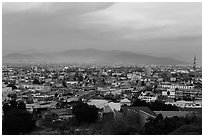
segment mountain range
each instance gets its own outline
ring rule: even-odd
[[[158,57],[146,55],[143,54],[126,51],[114,50],[107,51],[103,50],[91,49],[74,49],[70,50],[67,50],[59,52],[49,53],[42,53],[35,50],[32,50],[20,51],[7,54],[3,54],[3,63],[26,63],[30,64],[35,63],[69,63],[90,64],[143,64],[148,65],[152,64],[159,65],[174,65],[183,64],[181,65],[190,64],[187,62],[167,57]]]

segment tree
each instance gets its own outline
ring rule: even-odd
[[[81,75],[78,76],[78,80],[79,82],[83,81],[83,76]]]
[[[109,121],[109,124],[108,122],[106,126],[108,131],[108,134],[115,135],[128,135],[129,133],[128,129],[128,125],[127,122],[123,119],[119,119],[115,120],[110,123]]]
[[[16,100],[10,100],[9,102],[11,109],[17,109],[18,107],[18,102],[17,104]]]
[[[98,113],[99,109],[92,105],[89,105],[80,101],[81,102],[77,102],[73,107],[73,110],[72,111],[76,118],[76,119],[78,122],[79,123],[85,122],[90,123],[94,123],[98,118]]]
[[[18,108],[22,110],[26,110],[26,104],[22,101],[18,103]]]
[[[7,95],[9,99],[10,98],[12,100],[16,100],[17,98],[17,94],[13,92],[14,93],[11,93]]]
[[[4,103],[3,106],[3,112],[5,116],[9,111],[11,111],[11,105],[10,107],[9,103]]]
[[[6,114],[3,119],[2,126],[2,128],[3,134],[7,134],[14,135],[23,134],[31,132],[34,128],[35,126],[35,122],[36,121],[32,120],[32,116],[28,111],[19,109],[14,109],[12,110],[7,113]]]
[[[137,100],[136,99],[132,105],[133,106],[148,106],[148,105],[145,101],[138,99]]]
[[[62,84],[64,88],[67,88],[66,82],[63,80]]]
[[[175,116],[170,118],[166,117],[165,119],[161,114],[154,118],[149,118],[147,123],[145,124],[144,129],[144,133],[142,134],[151,135],[158,135],[175,134],[195,134],[202,133],[202,127],[201,118],[194,116],[179,117]]]
[[[57,98],[59,96],[58,93],[55,93],[55,98]]]
[[[134,113],[127,113],[126,115],[116,116],[113,120],[109,121],[108,120],[106,124],[105,125],[105,129],[106,129],[108,133],[106,134],[115,135],[129,135],[138,134],[140,129],[141,129],[140,122],[140,116],[138,114]]]
[[[35,78],[33,82],[33,84],[41,85],[39,84],[41,84],[38,79]]]
[[[202,135],[202,124],[198,125],[200,124],[194,124],[186,125],[188,124],[184,125],[183,125],[177,129],[170,133],[170,135]]]
[[[8,84],[7,87],[11,87],[12,89],[13,90],[18,88],[13,84]]]
[[[21,101],[21,102],[17,103],[15,99],[13,99],[8,102],[9,103],[4,103],[3,106],[3,110],[4,114],[3,118],[2,127],[3,134],[10,134],[12,135],[23,134],[31,132],[35,126],[35,122],[32,118],[33,116],[27,110],[26,112],[26,107],[25,103]]]

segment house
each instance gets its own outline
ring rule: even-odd
[[[202,102],[197,101],[193,102],[195,101],[188,101],[180,100],[182,101],[177,101],[171,104],[174,105],[175,105],[182,108],[202,108]]]
[[[137,98],[143,100],[147,102],[153,102],[157,100],[157,96],[151,92],[144,92],[146,93],[141,93],[141,95]]]
[[[173,98],[167,97],[165,100],[165,104],[170,104],[174,103],[174,99]]]
[[[108,105],[108,101],[106,100],[96,99],[92,99],[88,101],[87,104],[89,105],[93,105],[100,109],[103,108],[107,103]]]
[[[68,81],[66,82],[69,86],[69,83],[71,85],[73,85],[76,84],[74,85],[78,84],[78,81]]]
[[[57,102],[53,101],[54,102],[42,102],[44,103],[40,102],[39,102],[31,104],[26,104],[26,109],[30,111],[33,111],[35,109],[39,109],[43,108],[47,109],[50,108],[54,108],[56,106]]]
[[[123,98],[120,102],[121,105],[125,105],[130,106],[131,105],[131,101],[126,98],[124,100]]]
[[[166,84],[162,84],[158,86],[164,88],[177,89],[175,88],[182,89],[189,89],[187,90],[191,89],[194,89],[194,86],[189,85],[191,86],[185,85],[178,85]]]
[[[121,104],[121,103],[108,102],[110,103],[106,104],[114,111],[120,111],[122,105]]]
[[[178,99],[183,99],[183,95],[184,97],[183,92],[182,90],[181,90],[175,90],[175,98]]]
[[[67,108],[62,108],[60,109],[52,109],[48,112],[53,113],[54,113],[58,115],[60,117],[58,118],[68,119],[72,117],[73,117],[72,110]]]
[[[164,91],[162,91],[162,96],[167,96],[171,98],[175,98],[175,89],[173,88],[169,88],[171,89],[168,89]]]

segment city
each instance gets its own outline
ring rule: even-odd
[[[133,115],[138,116],[138,120],[140,124],[134,123],[137,126],[144,127],[149,117],[154,118],[160,114],[164,117],[170,118],[174,116],[180,117],[192,114],[202,118],[202,75],[200,67],[192,66],[158,66],[154,65],[150,66],[126,66],[118,65],[110,66],[88,65],[58,65],[7,65],[3,66],[3,106],[4,114],[8,110],[9,101],[14,100],[18,103],[23,101],[26,108],[32,114],[38,128],[49,130],[47,132],[59,133],[63,132],[69,134],[116,134],[126,132],[132,134],[131,132],[138,134],[138,129],[131,131],[104,131],[107,129],[96,129],[87,125],[85,127],[74,123],[76,115],[73,111],[73,109],[77,102],[82,102],[85,104],[96,106],[98,115],[97,120],[93,120],[104,124],[105,123],[115,119],[126,116],[128,112]],[[86,121],[88,116],[81,119]],[[59,127],[60,131],[56,131]]]
[[[32,2],[2,2],[2,109],[2,135],[8,135],[202,135],[202,2],[104,2]]]

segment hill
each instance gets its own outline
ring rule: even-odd
[[[50,54],[41,53],[37,52],[13,53],[3,56],[3,63],[77,63],[82,64],[80,63],[87,64],[93,64],[91,63],[98,64],[144,64],[148,65],[152,64],[159,65],[176,65],[180,64],[184,65],[189,63],[183,61],[170,58],[166,57],[156,57],[127,51],[113,50],[107,51],[103,50],[89,49],[72,49],[74,50],[69,50],[58,52],[57,52]]]

